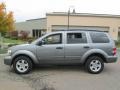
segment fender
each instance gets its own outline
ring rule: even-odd
[[[92,49],[88,51],[87,51],[82,57],[80,62],[83,63],[86,61],[87,57],[88,57],[93,54],[97,54],[95,53],[103,55],[106,59],[108,55],[107,56],[107,52],[106,54],[103,50],[99,49]]]
[[[39,62],[37,58],[34,53],[30,52],[32,51],[23,50],[20,50],[16,51],[14,54],[13,52],[12,59],[16,57],[18,55],[22,55],[20,54],[25,55],[26,55],[30,57],[35,64],[39,64]]]

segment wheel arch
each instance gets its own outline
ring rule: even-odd
[[[28,57],[32,62],[34,64],[35,64],[30,56],[23,54],[20,54],[16,55],[13,59],[11,64],[13,64],[14,61],[17,57],[22,56]]]
[[[102,58],[105,63],[107,62],[105,56],[103,54],[99,53],[93,53],[91,54],[85,58],[84,64],[86,62],[88,58],[93,56],[97,56],[101,58]]]
[[[12,55],[12,63],[11,63],[12,65],[15,59],[16,58],[20,56],[25,56],[29,58],[31,59],[29,60],[31,60],[33,64],[38,64],[39,62],[37,59],[37,58],[32,52],[24,50],[21,50],[17,52]]]
[[[107,55],[108,57],[107,53],[106,53],[102,50],[98,49],[95,49],[91,50],[87,52],[83,55],[81,59],[81,63],[83,63],[84,64],[89,57],[94,56],[98,56],[102,58],[105,63],[107,62]]]

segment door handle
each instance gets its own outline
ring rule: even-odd
[[[91,48],[88,46],[84,46],[84,48]]]
[[[63,49],[63,47],[56,47],[56,49]]]

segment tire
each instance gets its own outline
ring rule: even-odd
[[[33,64],[32,63],[31,59],[29,57],[25,56],[19,56],[16,58],[15,59],[13,63],[13,67],[14,71],[18,74],[25,74],[29,73],[32,69]]]
[[[102,58],[97,56],[92,56],[88,58],[85,64],[85,67],[88,72],[93,74],[97,74],[103,71],[104,67],[104,63]]]

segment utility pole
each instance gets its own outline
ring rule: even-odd
[[[70,14],[70,9],[73,9],[73,12],[71,13],[75,13],[75,11],[74,6],[70,6],[72,7],[69,7],[67,15],[68,19],[67,18],[68,21],[67,30],[71,29],[70,28],[70,16],[71,12]]]
[[[69,7],[68,14],[68,28],[67,28],[69,31],[69,25],[70,13],[70,9]]]

